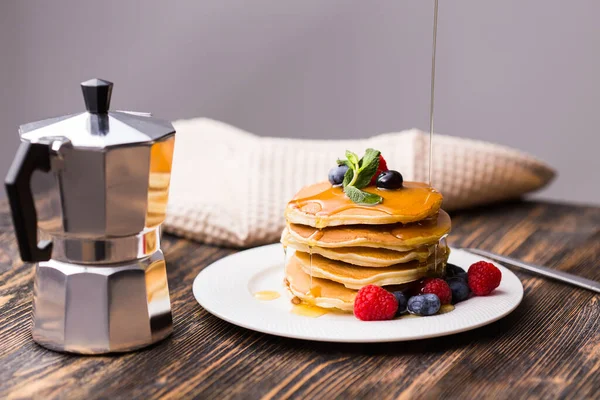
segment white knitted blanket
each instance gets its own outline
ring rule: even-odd
[[[177,132],[168,209],[164,231],[209,244],[245,247],[277,241],[284,225],[283,212],[286,204],[301,187],[327,179],[328,170],[334,166],[337,158],[342,157],[347,148],[361,155],[366,148],[372,147],[381,151],[389,167],[401,172],[405,180],[428,181],[429,135],[416,129],[379,135],[367,139],[330,141],[259,137],[221,122],[201,118],[173,122]],[[515,198],[545,186],[556,173],[540,160],[517,150],[485,142],[435,134],[433,144],[432,185],[444,195],[443,208],[449,211]]]

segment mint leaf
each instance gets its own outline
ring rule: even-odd
[[[366,205],[375,205],[381,203],[383,199],[380,196],[366,192],[362,191],[354,186],[347,186],[343,189],[346,194],[354,203]]]
[[[379,162],[380,151],[370,148],[368,148],[365,152],[365,154],[361,160],[360,165],[361,163],[361,168],[363,168],[364,169],[366,165],[369,165],[375,161],[377,161],[378,166]]]
[[[352,168],[350,166],[349,168],[346,172],[345,177],[344,175],[343,186],[344,188],[348,186],[352,180],[354,176],[354,172]]]
[[[343,184],[343,189],[346,195],[355,203],[363,205],[375,205],[380,203],[384,200],[381,196],[360,190],[369,185],[372,178],[375,174],[379,166],[380,152],[370,148],[365,151],[365,155],[359,160],[356,154],[348,150],[346,152],[347,160],[337,159],[338,165],[346,165],[348,169],[344,177]]]
[[[354,202],[356,203],[360,203],[364,198],[363,192],[359,189],[358,189],[353,186],[346,186],[344,189],[345,194]]]
[[[354,166],[358,167],[359,161],[358,156],[354,153],[348,150],[346,152],[346,156],[349,162],[350,161]]]
[[[381,196],[362,191],[365,197],[362,204],[373,205],[379,204],[383,202],[383,198]]]
[[[339,166],[344,165],[346,165],[349,169],[353,169],[355,167],[347,160],[343,160],[339,159],[338,158],[337,163]]]
[[[376,150],[372,149],[367,149],[364,157],[360,161],[361,166],[359,169],[359,175],[354,184],[355,187],[361,189],[369,185],[371,180],[376,173],[379,165],[379,158],[380,152]]]
[[[355,187],[361,189],[369,185],[378,168],[379,164],[379,160],[377,159],[369,164],[363,169],[359,171],[359,175],[354,184]]]

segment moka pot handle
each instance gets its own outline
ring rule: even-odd
[[[37,169],[48,173],[51,168],[50,153],[48,145],[40,143],[22,142],[16,154],[5,180],[5,186],[10,206],[16,236],[22,260],[26,262],[36,262],[49,260],[52,252],[52,241],[38,241],[37,214],[31,188],[31,179],[33,174]]]

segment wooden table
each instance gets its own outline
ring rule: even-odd
[[[400,343],[364,345],[318,343],[274,337],[239,328],[209,315],[194,300],[191,289],[193,279],[206,265],[236,250],[206,246],[169,236],[163,242],[168,265],[175,329],[172,337],[146,350],[124,355],[80,357],[50,352],[32,342],[30,333],[33,268],[20,262],[9,216],[4,205],[0,210],[0,398],[191,398],[371,398],[465,398],[488,397],[514,399],[529,396],[537,398],[579,398],[600,397],[600,297],[590,292],[517,272],[525,287],[525,297],[518,309],[500,321],[473,331],[442,338]],[[600,281],[600,208],[541,202],[518,202],[454,215],[450,244],[456,246],[474,246],[579,274]]]

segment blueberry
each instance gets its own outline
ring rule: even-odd
[[[466,300],[470,294],[470,290],[466,282],[461,279],[455,278],[449,278],[448,284],[452,292],[452,299],[454,304]]]
[[[408,301],[407,309],[411,314],[415,314],[423,316],[429,316],[434,314],[438,312],[441,306],[441,302],[437,295],[433,294],[424,294],[411,297]]]
[[[396,298],[398,302],[398,308],[397,315],[401,315],[407,311],[407,298],[402,291],[396,291],[392,293]]]
[[[447,263],[446,268],[446,274],[448,277],[452,277],[457,275],[460,273],[465,273],[465,270],[462,268],[456,265],[449,263]]]
[[[329,171],[328,178],[331,184],[335,186],[336,185],[340,185],[343,183],[344,177],[348,169],[349,168],[345,165],[341,165],[334,167]]]
[[[452,278],[456,278],[464,280],[465,284],[467,281],[467,272],[465,272],[465,270],[460,267],[453,264],[448,263],[446,266],[446,280],[449,281],[451,277]]]
[[[377,179],[376,184],[378,188],[389,189],[398,189],[402,187],[403,183],[403,178],[401,174],[397,171],[391,170],[382,172]]]
[[[461,272],[451,277],[446,276],[446,281],[448,282],[451,280],[461,280],[466,283],[468,282],[468,274],[465,272]]]

